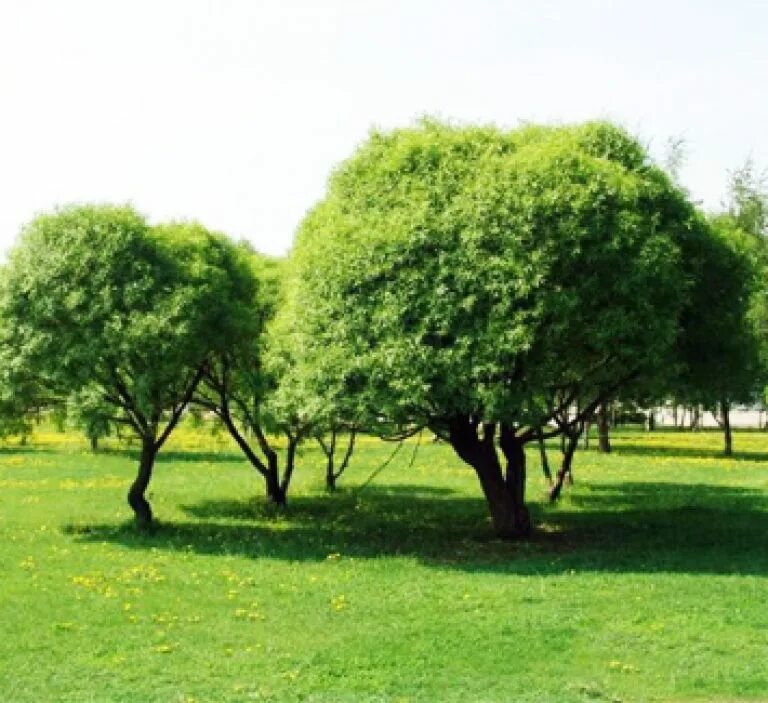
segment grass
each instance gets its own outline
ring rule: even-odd
[[[532,453],[529,486],[537,532],[529,542],[509,543],[493,540],[476,480],[444,444],[422,443],[410,468],[413,445],[404,449],[368,487],[356,490],[392,450],[392,446],[365,439],[336,495],[322,491],[322,456],[312,448],[303,451],[287,512],[276,512],[263,504],[261,483],[225,438],[183,428],[158,464],[150,494],[160,525],[152,535],[135,532],[123,497],[135,468],[135,453],[114,445],[94,456],[78,437],[39,433],[29,446],[0,448],[0,699],[4,701],[722,701],[768,699],[768,434],[737,433],[737,457],[726,461],[719,454],[721,438],[715,433],[617,433],[612,456],[580,450],[574,466],[576,484],[555,508],[542,501],[544,486]]]

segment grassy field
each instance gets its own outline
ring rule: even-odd
[[[545,504],[536,456],[532,455],[529,485],[537,531],[529,542],[505,543],[492,539],[477,481],[445,445],[407,445],[369,486],[356,490],[393,449],[392,445],[364,440],[337,495],[323,493],[321,454],[309,448],[301,456],[288,510],[282,515],[263,506],[261,482],[225,439],[184,429],[160,459],[150,494],[161,527],[152,535],[136,534],[123,496],[136,466],[133,451],[114,447],[92,455],[79,437],[40,433],[28,447],[7,443],[0,451],[0,701],[723,701],[768,699],[768,434],[737,433],[735,459],[720,458],[721,437],[708,433],[615,433],[613,455],[579,451],[574,468],[576,483],[556,508]]]

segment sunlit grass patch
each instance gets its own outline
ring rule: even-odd
[[[768,689],[768,549],[768,434],[737,433],[733,461],[721,458],[718,433],[615,432],[612,455],[580,450],[574,465],[575,484],[556,507],[547,504],[536,451],[529,454],[529,492],[537,531],[529,542],[494,540],[476,479],[445,444],[422,441],[411,464],[415,439],[367,487],[359,489],[392,452],[393,445],[366,440],[334,495],[324,493],[322,456],[309,445],[303,451],[286,512],[265,505],[261,480],[234,451],[206,446],[210,435],[185,426],[188,439],[158,463],[150,493],[160,524],[151,535],[134,530],[124,496],[135,469],[135,452],[114,446],[92,455],[83,439],[0,451],[0,556],[4,570],[0,590],[0,699],[11,701],[248,701],[576,701],[599,700],[648,701],[758,700]]]

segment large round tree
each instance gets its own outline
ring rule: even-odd
[[[525,502],[525,442],[576,403],[587,412],[665,360],[674,343],[688,286],[680,252],[707,230],[682,193],[649,160],[642,146],[622,130],[604,122],[559,128],[529,126],[513,131],[425,122],[413,128],[374,134],[332,176],[325,199],[308,215],[299,232],[291,263],[297,290],[292,299],[302,339],[300,366],[318,388],[343,386],[351,414],[406,431],[425,426],[449,440],[459,456],[476,470],[498,535],[514,537],[531,529]]]
[[[152,522],[152,512],[145,495],[158,451],[178,423],[213,355],[231,345],[250,315],[256,281],[230,241],[189,222],[151,227],[130,207],[76,206],[38,217],[25,227],[6,265],[0,289],[3,352],[15,367],[34,374],[38,382],[55,396],[83,395],[112,410],[105,420],[126,425],[142,440],[138,474],[127,495],[140,525]]]

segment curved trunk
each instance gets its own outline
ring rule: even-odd
[[[149,527],[152,523],[153,517],[151,507],[145,496],[146,491],[150,482],[157,451],[154,439],[146,436],[142,441],[142,448],[140,456],[139,468],[137,476],[130,488],[128,494],[128,502],[135,514],[136,521],[140,527]]]
[[[578,445],[579,434],[577,433],[568,437],[568,442],[563,457],[561,467],[557,474],[556,480],[549,493],[549,498],[551,502],[555,502],[559,497],[564,483],[567,479],[570,486],[572,483],[572,478],[571,469],[573,457]]]

